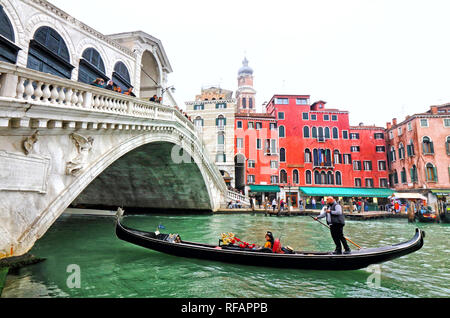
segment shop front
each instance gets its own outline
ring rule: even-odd
[[[251,198],[255,198],[257,208],[258,207],[263,208],[265,202],[272,202],[274,198],[275,199],[279,199],[279,194],[281,190],[279,186],[267,185],[249,185],[247,191],[248,189],[248,196]]]
[[[319,187],[301,187],[299,188],[302,195],[302,201],[311,203],[313,198],[317,203],[316,205],[319,209],[321,206],[320,202],[331,196],[338,200],[342,205],[345,212],[354,212],[355,210],[362,211],[384,211],[389,203],[389,197],[393,196],[394,191],[389,189],[361,188],[341,188]],[[311,208],[310,205],[306,208]]]

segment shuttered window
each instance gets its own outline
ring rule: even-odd
[[[108,81],[108,77],[106,76],[104,63],[101,57],[99,52],[93,48],[89,48],[84,51],[80,60],[78,80],[80,82],[90,84],[98,78],[102,78],[106,82]]]
[[[112,78],[113,82],[121,88],[123,93],[124,92],[128,90],[128,89],[132,87],[130,79],[129,71],[128,70],[124,63],[118,61],[115,65],[113,75],[112,73]]]
[[[20,48],[14,44],[15,40],[15,36],[13,28],[11,23],[8,17],[4,11],[2,6],[0,6],[0,61],[2,61],[10,63],[15,64],[17,60],[17,55]]]

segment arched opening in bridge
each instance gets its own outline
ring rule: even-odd
[[[101,56],[99,52],[93,48],[89,48],[84,51],[80,60],[79,66],[79,70],[78,81],[89,84],[93,83],[97,78],[102,78],[106,83],[109,79],[106,74],[105,65]]]
[[[161,86],[160,73],[157,61],[152,53],[148,51],[145,51],[142,56],[141,68],[140,87],[140,98],[147,99],[147,100],[153,96],[158,94],[158,90]]]
[[[235,157],[235,188],[239,190],[244,190],[245,186],[245,160],[246,162],[245,156],[241,154],[237,154]]]
[[[128,153],[116,161],[96,178],[78,197],[72,204],[72,207],[115,210],[119,207],[123,207],[129,212],[155,213],[162,212],[184,212],[189,211],[202,212],[208,212],[212,211],[210,196],[201,172],[194,160],[185,158],[181,164],[173,161],[171,156],[174,144],[166,142],[154,142],[140,147]]]

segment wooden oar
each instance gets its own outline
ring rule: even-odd
[[[357,247],[358,247],[361,251],[362,247],[355,243],[353,241],[346,237],[344,237],[346,240]],[[330,225],[329,227],[328,225],[324,223],[312,216],[310,217],[312,218],[316,221],[323,225],[329,229],[330,229]]]

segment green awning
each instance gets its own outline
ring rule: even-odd
[[[342,188],[320,187],[301,187],[300,189],[305,195],[312,196],[323,196],[346,197],[368,197],[387,198],[393,195],[394,191],[389,189],[382,189],[360,188]]]
[[[431,190],[432,193],[438,196],[446,196],[450,195],[450,189],[445,189],[443,190]]]
[[[250,185],[250,192],[259,193],[278,193],[280,192],[280,188],[279,186],[263,185]]]

